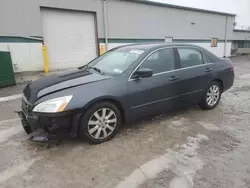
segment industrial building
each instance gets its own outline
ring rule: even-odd
[[[234,29],[233,33],[232,42],[232,49],[235,50],[235,53],[242,54],[250,54],[250,30],[240,30]]]
[[[116,46],[125,44],[145,42],[164,42],[191,43],[204,47],[220,57],[230,56],[232,47],[236,47],[237,43],[232,40],[249,40],[250,33],[234,30],[235,15],[233,14],[185,7],[153,2],[142,0],[51,0],[27,0],[23,1],[11,0],[0,0],[0,51],[8,51],[10,54],[14,72],[33,71],[44,71],[44,59],[42,55],[42,42],[46,46],[46,50],[49,64],[49,70],[58,70],[83,65],[101,53]]]

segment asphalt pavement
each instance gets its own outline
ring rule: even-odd
[[[135,187],[144,188],[224,188],[250,188],[250,127],[249,123],[250,117],[250,57],[232,58],[235,68],[236,77],[234,87],[223,94],[220,104],[213,110],[205,111],[196,106],[141,120],[133,124],[125,125],[111,141],[98,145],[91,145],[79,139],[66,139],[58,145],[48,145],[40,144],[29,141],[21,126],[20,120],[14,111],[20,109],[20,97],[5,100],[1,101],[1,97],[9,97],[9,95],[20,95],[24,84],[9,88],[0,89],[0,188],[42,188],[46,187],[53,188],[114,188],[131,188]]]

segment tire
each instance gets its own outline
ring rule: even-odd
[[[220,83],[216,81],[214,81],[209,84],[209,85],[206,89],[199,104],[200,107],[205,110],[210,110],[215,108],[218,104],[220,100],[222,92],[222,87]],[[212,90],[215,88],[218,88],[216,89],[212,93]],[[209,99],[209,93],[212,98]],[[219,93],[215,92],[216,91],[217,91],[217,89],[218,89],[218,92]],[[210,99],[214,101],[210,102]]]
[[[80,137],[84,138],[91,144],[99,144],[103,142],[105,142],[113,138],[119,129],[121,124],[121,116],[120,111],[117,107],[117,106],[112,103],[108,102],[100,102],[93,105],[86,110],[83,114],[79,124],[80,128]],[[103,114],[105,114],[106,120],[103,115]]]

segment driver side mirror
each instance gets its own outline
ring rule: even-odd
[[[132,78],[134,79],[145,78],[152,77],[153,73],[153,70],[149,68],[143,68],[136,70],[133,75]]]

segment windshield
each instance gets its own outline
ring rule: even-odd
[[[133,49],[126,47],[122,48],[110,51],[99,57],[88,64],[88,68],[91,68],[95,70],[99,70],[97,71],[104,74],[113,75],[118,75],[122,73],[133,63],[137,60],[144,51],[139,49]]]

